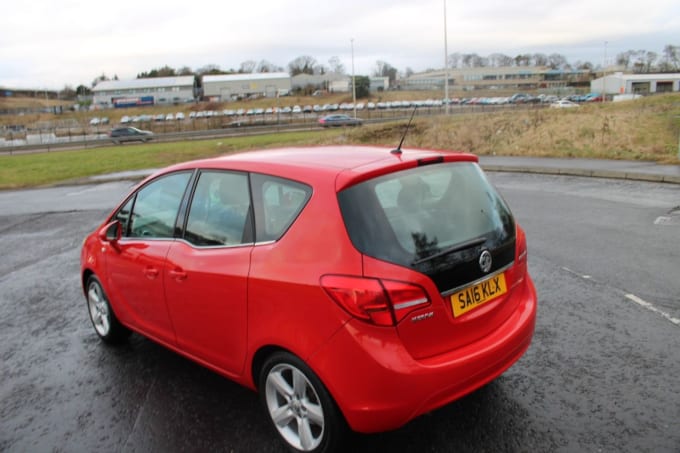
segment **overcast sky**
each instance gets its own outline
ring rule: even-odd
[[[225,69],[236,69],[246,60],[266,60],[287,70],[288,63],[300,55],[308,55],[327,67],[329,58],[337,56],[351,74],[353,38],[355,73],[372,74],[377,60],[385,61],[402,71],[408,67],[416,71],[444,67],[444,0],[261,0],[253,1],[127,0],[103,1],[59,0],[32,0],[7,2],[0,10],[0,87],[61,89],[65,86],[91,85],[92,81],[103,73],[110,77],[116,75],[122,80],[135,78],[138,73],[167,65],[177,69],[184,66],[196,69],[209,64]],[[521,53],[563,54],[569,62],[589,61],[597,67],[603,63],[605,51],[611,63],[616,54],[632,49],[653,51],[661,54],[666,44],[680,45],[680,0],[648,0],[641,2],[614,0],[447,0],[448,53],[476,53],[482,57],[498,52],[514,57]]]

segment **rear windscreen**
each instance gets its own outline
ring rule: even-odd
[[[358,250],[367,255],[427,272],[428,267],[440,267],[443,256],[450,254],[459,255],[469,249],[485,249],[507,248],[510,242],[514,243],[514,221],[506,204],[486,178],[477,163],[459,162],[427,165],[378,177],[349,188],[339,193],[339,203],[350,238]]]

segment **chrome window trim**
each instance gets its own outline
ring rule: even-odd
[[[464,289],[478,284],[489,279],[501,274],[507,270],[514,265],[514,260],[510,262],[510,263],[494,272],[486,275],[485,276],[474,281],[446,291],[440,294],[444,297],[447,297],[459,291]]]

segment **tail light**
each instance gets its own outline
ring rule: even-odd
[[[328,275],[321,277],[321,285],[333,300],[350,314],[358,319],[380,326],[394,326],[413,311],[429,305],[430,301],[424,289],[416,285],[404,282],[351,276]]]
[[[515,286],[523,281],[527,271],[527,245],[525,232],[518,224],[516,227],[516,244],[513,286]]]

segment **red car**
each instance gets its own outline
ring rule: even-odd
[[[506,204],[483,174],[474,155],[454,152],[350,146],[334,146],[256,151],[174,165],[153,175],[138,185],[85,241],[81,257],[84,294],[96,333],[106,342],[119,343],[133,330],[257,392],[274,429],[292,451],[329,451],[339,446],[347,429],[365,433],[396,429],[414,418],[462,397],[499,376],[521,357],[531,343],[538,299],[527,268],[526,238]]]

